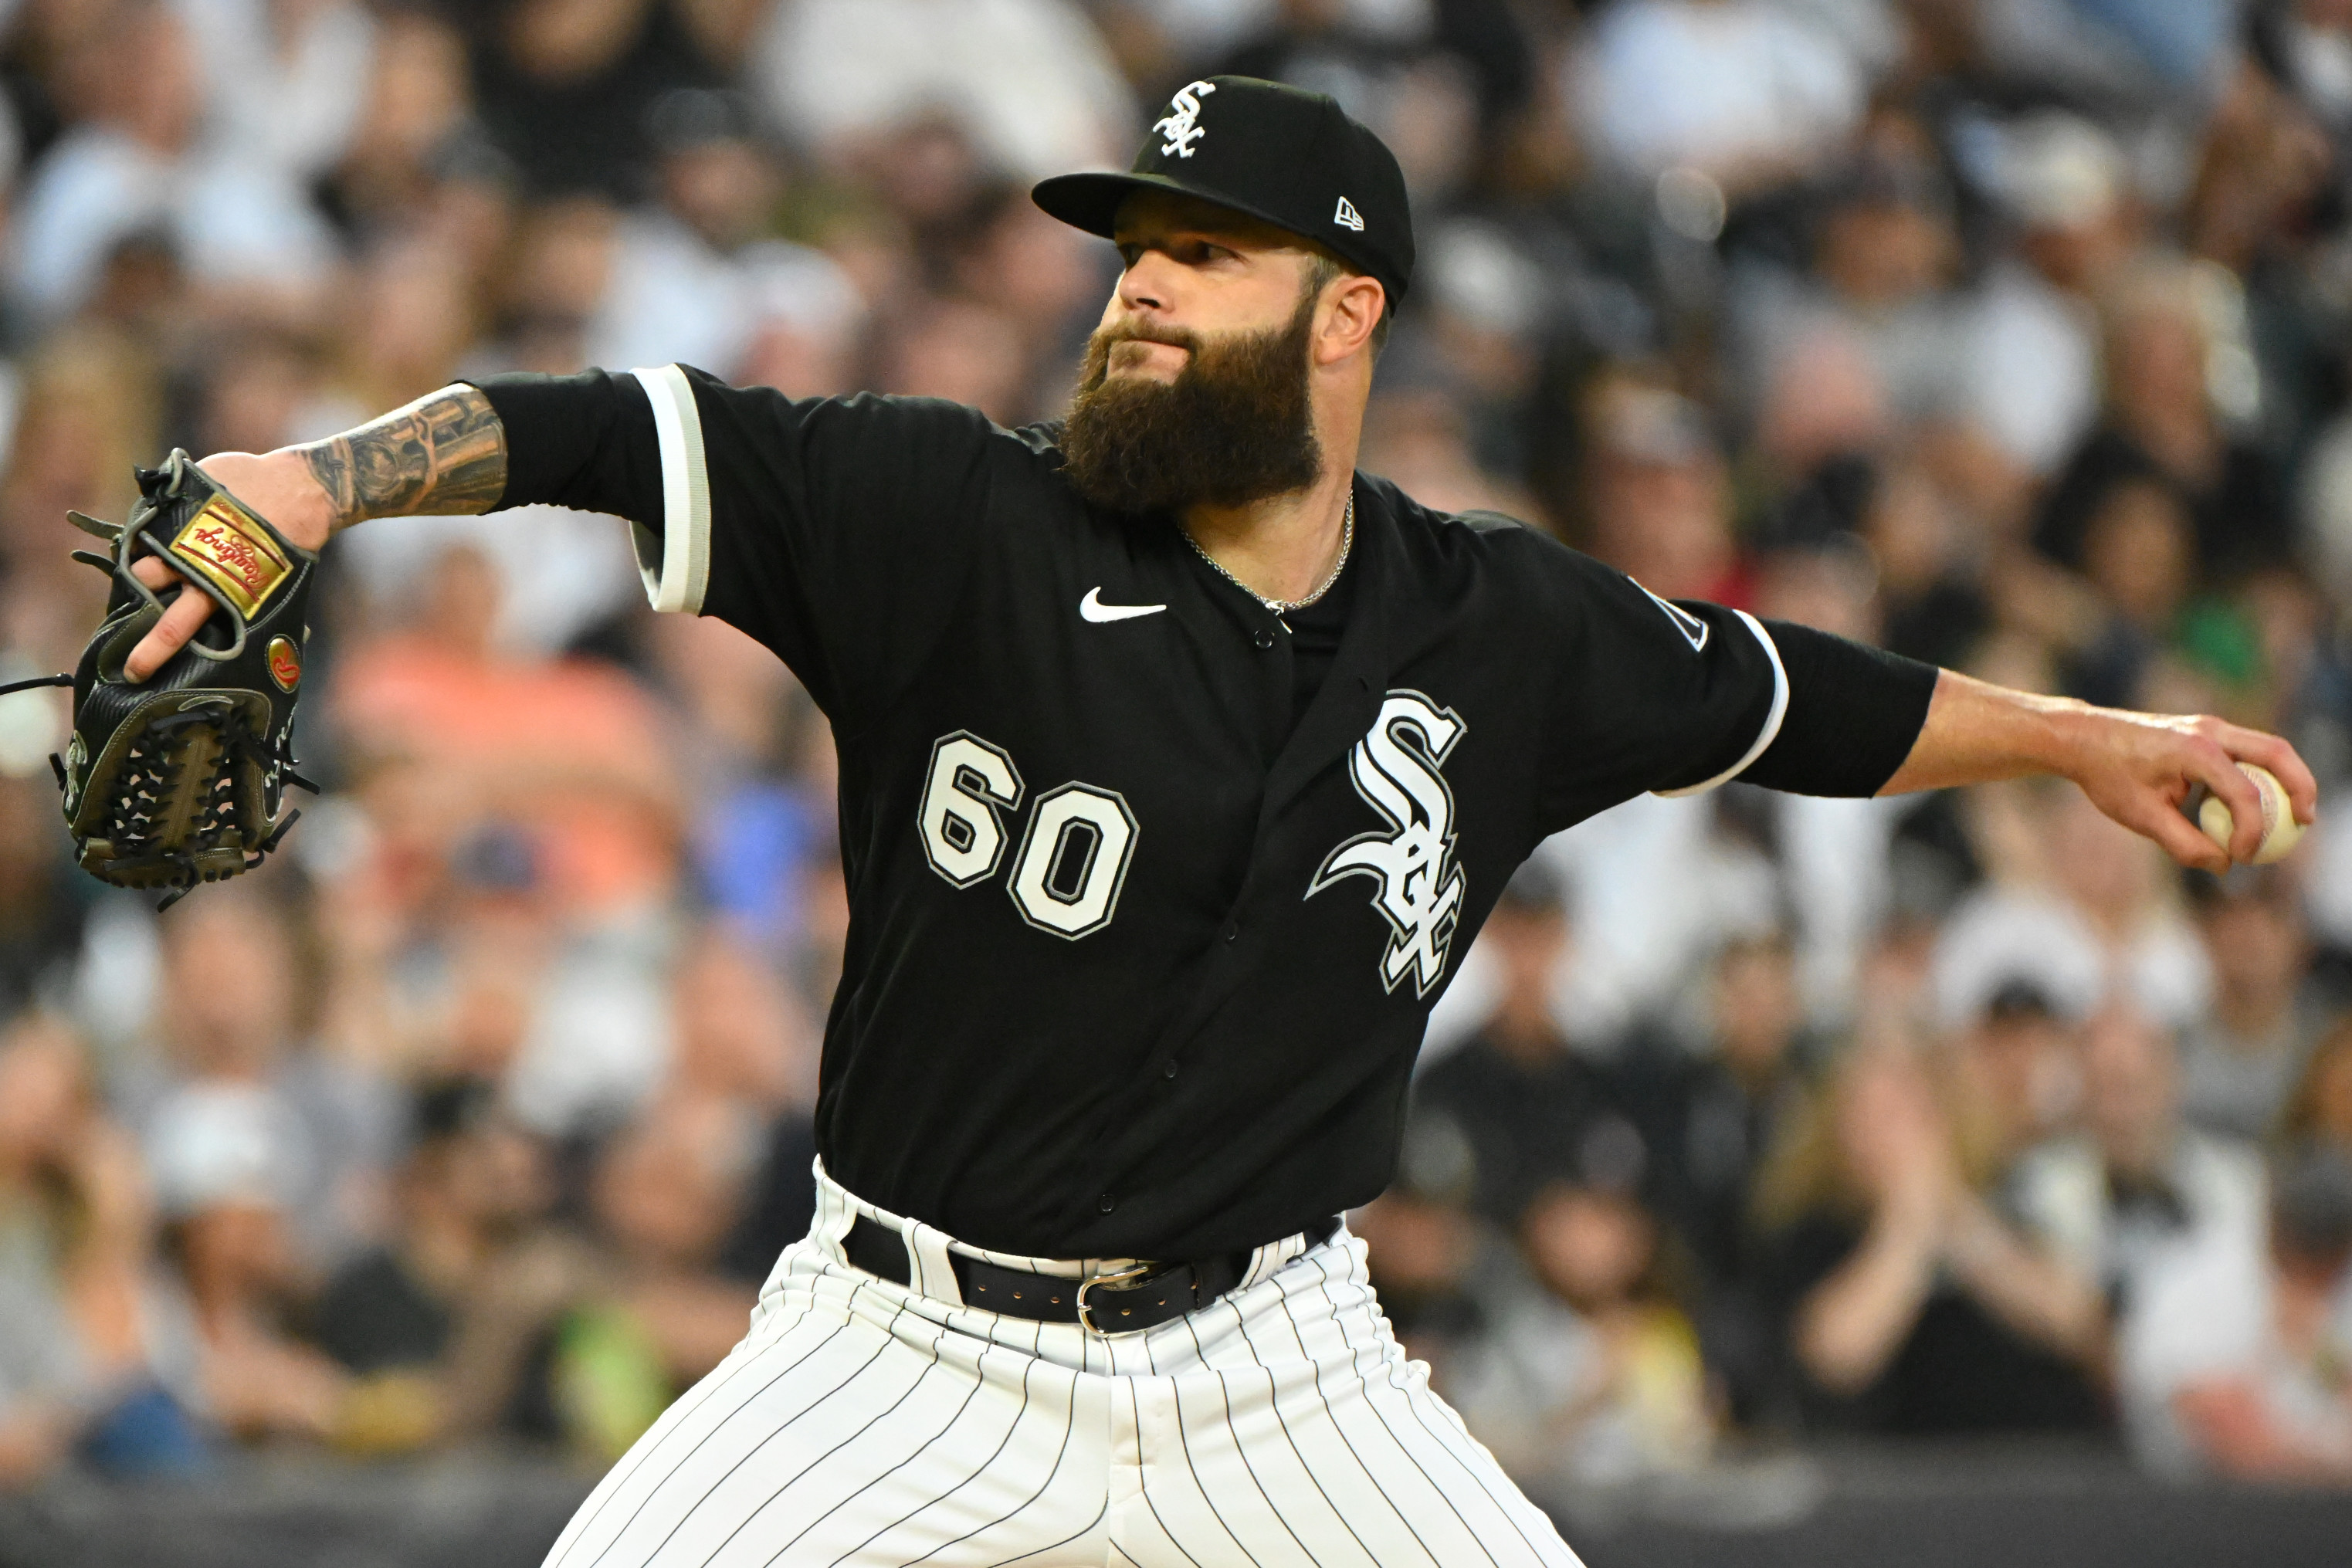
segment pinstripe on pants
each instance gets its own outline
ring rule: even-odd
[[[1104,1339],[1068,1325],[1042,1325],[959,1306],[942,1234],[863,1205],[819,1172],[819,1210],[809,1237],[786,1250],[763,1291],[745,1340],[637,1441],[583,1504],[546,1559],[546,1568],[800,1568],[817,1565],[1135,1564],[1135,1568],[1577,1568],[1577,1559],[1400,1352],[1367,1281],[1363,1244],[1345,1231],[1310,1249],[1298,1239],[1261,1249],[1244,1285],[1211,1307],[1145,1333]],[[911,1238],[924,1294],[863,1273],[844,1260],[839,1241],[861,1209]]]

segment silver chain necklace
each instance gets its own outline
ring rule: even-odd
[[[1222,577],[1262,604],[1270,612],[1278,617],[1313,605],[1329,591],[1345,567],[1351,552],[1355,506],[1351,486],[1343,517],[1343,538],[1337,560],[1324,580],[1301,599],[1286,601],[1267,597],[1248,587],[1212,556],[1180,523],[1180,530],[1199,557]]]

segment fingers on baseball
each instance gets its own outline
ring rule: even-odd
[[[2316,779],[2293,746],[2279,736],[2224,724],[2216,738],[2233,758],[2263,767],[2272,773],[2284,788],[2296,822],[2308,826],[2315,816]]]
[[[2231,863],[2231,855],[2218,845],[2172,803],[2161,802],[2140,820],[2126,823],[2155,841],[2181,865],[2219,874],[2227,871]]]
[[[143,681],[187,643],[214,610],[211,601],[202,593],[184,590],[166,605],[161,619],[125,659],[124,672],[133,682]]]
[[[2263,839],[2264,816],[2260,788],[2238,765],[2231,748],[2219,740],[2207,739],[2192,745],[2185,770],[2194,782],[2200,783],[2228,808],[2232,822],[2227,859],[2237,863],[2251,863]],[[2190,829],[2200,838],[2202,831]],[[2251,737],[2254,732],[2239,732]],[[2185,827],[2189,819],[2180,818]]]

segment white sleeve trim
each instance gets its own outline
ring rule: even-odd
[[[677,365],[631,371],[646,390],[656,427],[663,490],[663,531],[658,542],[642,526],[632,529],[640,571],[654,610],[664,612],[700,613],[708,586],[711,515],[702,430],[692,387]]]
[[[1727,768],[1703,782],[1685,787],[1652,792],[1661,798],[1675,799],[1704,793],[1732,780],[1754,763],[1777,737],[1784,720],[1790,698],[1790,688],[1782,660],[1769,633],[1755,617],[1744,611],[1733,612],[1760,643],[1770,663],[1775,681],[1771,705],[1759,732],[1744,754]]]

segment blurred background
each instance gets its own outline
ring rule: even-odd
[[[1435,507],[1512,512],[1650,585],[1811,623],[2019,686],[2280,729],[2322,778],[2321,827],[2280,867],[2189,879],[2062,786],[1833,802],[1750,790],[1627,804],[1549,843],[1517,879],[1434,1020],[1397,1186],[1356,1218],[1398,1333],[1597,1568],[1629,1563],[2336,1562],[2352,1547],[2352,3],[2319,0],[0,0],[0,679],[70,667],[104,583],[68,560],[67,507],[122,516],[135,460],[314,439],[465,375],[683,361],[802,396],[869,388],[965,400],[1007,423],[1055,416],[1116,267],[1111,251],[1031,208],[1033,178],[1126,158],[1175,86],[1234,70],[1328,90],[1389,140],[1411,179],[1423,264],[1381,371],[1362,463]],[[534,510],[371,524],[330,554],[300,749],[328,789],[268,870],[155,915],[72,870],[45,758],[64,735],[58,693],[0,698],[0,1563],[533,1563],[594,1476],[732,1343],[777,1250],[807,1223],[813,1061],[845,930],[828,729],[775,660],[728,628],[646,612],[620,523]]]

